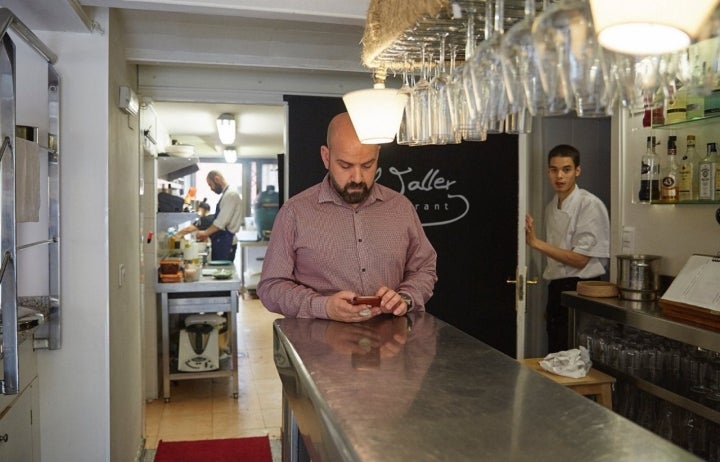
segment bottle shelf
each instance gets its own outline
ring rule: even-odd
[[[706,124],[717,123],[720,119],[720,113],[715,113],[702,117],[698,117],[682,121],[675,122],[671,123],[661,124],[653,124],[651,128],[656,129],[667,130],[674,129],[679,129],[684,128],[688,126],[700,126]]]
[[[720,204],[720,200],[711,200],[713,201],[705,200],[694,200],[690,201],[682,201],[674,203],[668,202],[657,201],[653,201],[648,205],[712,205],[716,205]]]

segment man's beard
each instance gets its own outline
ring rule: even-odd
[[[221,194],[223,191],[222,185],[215,183],[212,188],[212,191],[217,194]]]
[[[363,202],[369,195],[369,187],[364,183],[357,183],[351,182],[342,187],[337,183],[331,173],[330,175],[330,179],[333,186],[346,203],[353,204],[357,204]],[[347,189],[351,187],[357,188],[361,186],[362,190],[358,192],[349,192]]]

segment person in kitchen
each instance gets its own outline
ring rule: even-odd
[[[609,236],[610,232],[608,212],[603,202],[596,196],[578,186],[576,182],[581,172],[579,151],[571,145],[558,145],[548,153],[548,177],[556,193],[545,209],[546,239],[537,238],[533,216],[526,215],[526,242],[528,246],[540,252],[547,257],[547,263],[542,278],[549,280],[548,298],[546,310],[546,323],[549,352],[563,351],[568,349],[568,308],[561,305],[561,291],[575,291],[579,280],[597,280],[606,274],[609,260]]]
[[[413,204],[403,195],[375,182],[380,150],[380,145],[361,144],[348,114],[340,113],[330,121],[327,132],[327,143],[319,150],[327,173],[322,181],[287,200],[276,215],[257,288],[258,297],[268,310],[289,317],[330,319],[347,322],[363,321],[383,313],[391,313],[399,317],[410,311],[424,311],[425,305],[432,295],[436,280],[436,252],[426,236]],[[379,306],[351,303],[356,296],[381,296]]]
[[[237,247],[236,234],[242,226],[244,215],[242,200],[238,192],[229,186],[223,175],[219,171],[213,170],[207,174],[206,181],[211,190],[221,196],[216,206],[214,222],[206,229],[198,231],[196,235],[198,240],[202,241],[209,238],[211,242],[211,260],[217,260],[234,261]]]
[[[209,214],[210,206],[205,200],[197,205],[198,218],[191,224],[178,231],[175,235],[178,239],[186,235],[201,230],[205,230],[211,226],[214,220],[215,216],[214,214]]]

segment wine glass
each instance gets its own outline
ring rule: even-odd
[[[571,26],[570,62],[571,68],[576,72],[569,72],[571,86],[575,103],[574,106],[578,117],[604,117],[612,113],[612,104],[610,88],[607,84],[608,73],[603,51],[597,39],[591,17],[589,5],[583,1],[584,8],[580,10],[582,14]]]
[[[525,0],[525,15],[524,19],[515,24],[505,35],[501,44],[502,69],[508,101],[510,105],[510,113],[506,122],[506,132],[511,133],[531,133],[531,115],[543,115],[545,108],[545,96],[541,86],[539,72],[535,63],[535,49],[532,41],[531,30],[535,15],[535,0]]]
[[[547,97],[542,86],[540,70],[537,65],[538,59],[532,36],[532,28],[535,18],[535,2],[531,0],[525,0],[525,15],[524,19],[515,24],[504,36],[502,51],[504,60],[503,65],[503,71],[506,83],[506,88],[511,104],[518,104],[522,101],[530,114],[542,116],[547,114]],[[543,1],[543,10],[547,10],[548,0]]]
[[[564,0],[550,6],[537,16],[533,23],[532,32],[533,43],[536,51],[536,63],[540,73],[542,86],[547,98],[547,104],[546,115],[561,115],[569,112],[574,102],[570,81],[569,37],[570,31],[568,26],[580,16],[579,12],[583,6],[580,0]]]
[[[497,133],[502,131],[502,124],[505,115],[502,107],[504,88],[502,73],[502,65],[499,52],[502,35],[503,0],[496,0],[496,11],[494,15],[492,2],[486,2],[485,31],[485,39],[477,48],[470,64],[474,102],[469,103],[475,106],[480,127],[485,127],[488,133]],[[491,26],[490,18],[494,18],[495,25]]]
[[[445,50],[446,40],[448,33],[444,33],[440,37],[439,53],[437,69],[437,75],[432,79],[430,84],[431,90],[431,139],[434,144],[446,144],[449,142],[455,142],[450,111],[451,101],[449,82],[450,78],[446,71],[445,64]]]
[[[402,145],[409,145],[411,138],[412,126],[412,122],[411,113],[412,115],[411,100],[412,88],[410,85],[408,74],[409,65],[408,60],[407,53],[405,53],[404,58],[403,72],[402,73],[403,83],[398,91],[399,94],[404,94],[408,96],[407,100],[408,104],[405,106],[398,131],[396,137],[397,144]]]
[[[460,143],[462,140],[462,135],[460,127],[461,105],[459,98],[463,98],[463,92],[461,87],[456,80],[456,61],[458,44],[452,44],[451,46],[449,78],[448,85],[448,110],[450,117],[451,128],[453,135],[453,140],[447,142],[454,144]]]
[[[429,144],[431,140],[430,135],[430,84],[427,78],[426,57],[426,53],[427,43],[421,44],[421,61],[420,80],[416,82],[411,95],[412,104],[413,136],[410,142],[410,146],[417,146]]]

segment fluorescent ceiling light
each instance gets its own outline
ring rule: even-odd
[[[223,113],[218,117],[217,121],[217,125],[218,135],[222,144],[229,145],[235,142],[236,134],[236,126],[235,115],[228,113]]]
[[[238,157],[236,148],[234,147],[226,147],[223,152],[225,160],[228,163],[234,163],[236,162]]]
[[[707,21],[719,0],[692,0],[684,3],[673,0],[590,0],[594,26],[598,35],[598,40],[603,47],[617,52],[635,55],[654,55],[681,50],[689,45],[697,36],[701,28]]]

